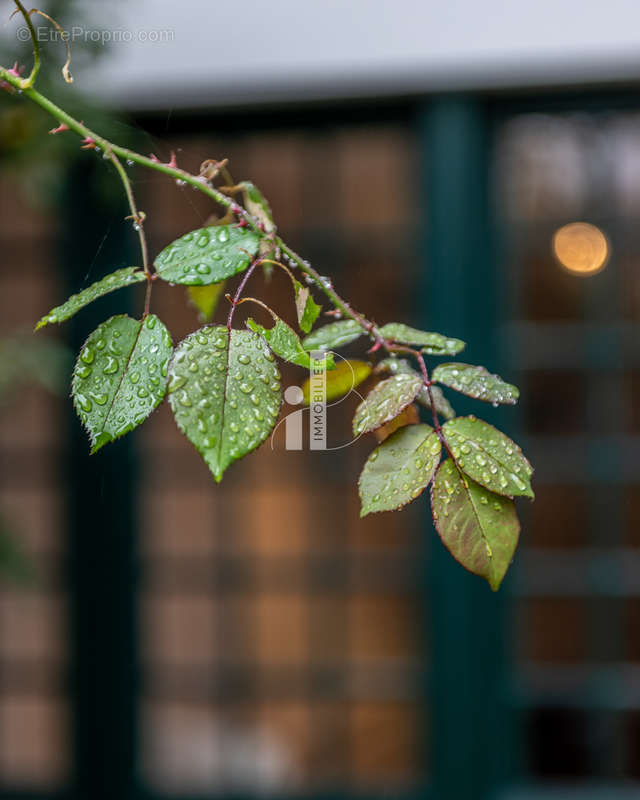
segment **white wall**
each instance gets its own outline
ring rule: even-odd
[[[111,52],[92,76],[77,76],[85,86],[99,85],[102,94],[120,105],[142,107],[205,105],[290,98],[384,94],[454,88],[640,79],[640,0],[437,0],[237,0],[140,0],[99,3],[95,13],[109,20],[96,28],[127,29],[135,38],[138,31],[170,30],[173,41],[162,43],[143,42],[111,44]]]

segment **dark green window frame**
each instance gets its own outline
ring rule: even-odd
[[[181,124],[186,132],[203,125],[231,130],[371,122],[402,121],[416,130],[420,144],[419,182],[424,188],[426,215],[416,257],[424,260],[425,279],[415,311],[415,320],[472,341],[479,363],[491,363],[499,372],[506,355],[497,340],[501,321],[500,227],[493,214],[489,171],[494,133],[505,117],[524,112],[639,108],[640,99],[629,91],[608,90],[524,95],[520,93],[448,95],[401,99],[397,101],[245,112],[173,118],[172,129]],[[69,677],[74,718],[73,789],[63,794],[2,792],[2,800],[51,800],[64,797],[97,800],[161,800],[142,789],[137,772],[137,724],[138,668],[136,614],[137,563],[134,508],[136,477],[135,453],[129,440],[118,442],[97,461],[87,457],[83,437],[73,434],[69,458],[69,573],[72,595],[72,667]],[[505,687],[509,665],[507,622],[509,583],[497,596],[453,562],[434,537],[425,514],[425,539],[428,543],[424,569],[424,623],[432,656],[424,671],[424,692],[429,710],[430,746],[431,781],[418,796],[440,800],[482,800],[500,797],[522,800],[553,800],[544,788],[507,792],[507,787],[524,779],[518,764],[519,751],[517,718]],[[80,242],[76,236],[64,252],[71,286],[83,275],[101,232],[84,227]],[[89,202],[90,187],[82,168],[69,177],[68,229]],[[102,486],[105,513],[87,527],[89,486]],[[152,129],[157,120],[140,117],[141,125]],[[81,344],[76,327],[72,328],[73,345]],[[617,798],[612,792],[583,797]],[[93,196],[90,201],[98,207],[105,201]]]

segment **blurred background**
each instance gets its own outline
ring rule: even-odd
[[[475,412],[514,435],[536,467],[534,504],[520,503],[523,536],[511,573],[498,594],[454,563],[438,542],[424,497],[402,512],[359,519],[356,478],[373,442],[366,440],[336,452],[286,452],[281,437],[230,469],[219,487],[162,406],[142,428],[89,459],[88,442],[67,396],[73,355],[91,330],[110,314],[143,308],[138,289],[103,298],[61,329],[30,336],[34,322],[66,297],[115,269],[139,260],[117,177],[96,153],[81,151],[73,135],[46,136],[54,121],[18,96],[0,96],[0,796],[4,800],[204,800],[208,798],[430,798],[437,800],[624,800],[640,797],[640,57],[640,13],[635,2],[437,3],[317,0],[218,5],[140,0],[136,4],[54,3],[45,7],[72,35],[74,86],[59,79],[64,47],[43,39],[42,85],[63,105],[116,141],[196,171],[204,158],[229,158],[233,177],[255,181],[269,199],[283,237],[317,266],[355,306],[380,322],[401,320],[468,340],[465,360],[486,365],[522,389],[517,409],[497,410],[450,396],[459,414]],[[129,168],[154,253],[216,212],[204,197],[161,176]],[[152,304],[178,341],[199,324],[181,289],[156,285]],[[2,30],[0,63],[31,62],[16,19]],[[253,290],[290,318],[290,287],[279,275]],[[329,417],[334,444],[345,442],[355,397]],[[294,369],[284,370],[285,385],[303,379]]]

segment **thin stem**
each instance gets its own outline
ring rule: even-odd
[[[244,274],[242,280],[238,286],[234,297],[230,299],[231,305],[227,321],[227,328],[230,333],[231,330],[233,316],[236,307],[239,303],[241,295],[249,279],[258,265],[263,261],[259,258],[254,260]]]
[[[33,50],[34,62],[30,75],[26,78],[22,79],[18,78],[19,86],[15,87],[22,90],[27,89],[33,86],[41,64],[39,43],[36,34],[30,15],[20,0],[13,0],[17,8],[13,13],[19,12],[24,19],[29,31]]]
[[[196,176],[173,165],[175,161],[164,163],[113,143],[98,134],[63,110],[31,86],[39,67],[39,53],[32,24],[27,13],[19,0],[15,0],[27,22],[34,38],[34,69],[26,84],[10,70],[0,67],[0,78],[16,88],[24,90],[24,94],[71,130],[83,137],[86,145],[102,149],[112,161],[123,183],[134,219],[138,225],[144,270],[148,277],[145,316],[149,313],[149,304],[153,277],[150,273],[146,240],[128,176],[119,159],[123,159],[167,175],[202,192],[237,217],[248,227],[260,236],[266,239],[264,231],[258,220],[231,198],[213,186],[202,175]],[[321,275],[278,236],[273,233],[267,236],[276,250],[285,254],[291,265],[295,264],[331,302],[342,314],[358,323],[374,342],[374,349],[383,348],[390,354],[401,352],[412,354],[418,361],[429,397],[435,429],[444,447],[453,459],[452,454],[442,431],[435,406],[431,384],[422,353],[410,347],[396,344],[384,337],[374,323],[355,310],[334,289],[331,281]],[[234,312],[247,282],[262,259],[258,258],[248,268],[232,299],[226,326],[230,332]],[[285,268],[293,280],[293,275]]]
[[[94,144],[105,152],[112,152],[123,160],[132,162],[161,173],[192,186],[206,195],[244,221],[247,226],[260,235],[264,236],[258,221],[232,199],[212,186],[200,176],[196,176],[184,170],[152,159],[127,148],[112,143],[70,115],[35,89],[29,88],[23,93],[71,130],[83,137],[86,142]],[[373,338],[383,344],[383,339],[375,325],[353,309],[314,268],[291,248],[280,237],[274,236],[273,243],[293,262],[300,268],[302,272],[312,278],[314,283],[344,315],[356,321]],[[8,70],[0,68],[0,77],[18,89],[18,82]]]
[[[265,303],[257,298],[251,297],[247,297],[237,300],[236,305],[240,305],[247,302],[257,304],[269,313],[275,321],[277,318],[277,316],[273,310]],[[231,299],[228,294],[228,299]]]
[[[95,146],[128,162],[132,162],[169,176],[200,191],[231,212],[247,226],[261,237],[266,237],[259,222],[241,206],[232,199],[214,187],[204,177],[194,175],[171,164],[163,163],[124,147],[115,144],[101,136],[66,112],[32,87],[23,91],[26,96],[84,139],[87,144]],[[389,353],[403,351],[417,353],[413,350],[394,345],[384,338],[374,323],[355,310],[337,293],[328,279],[324,278],[304,259],[299,255],[278,236],[270,233],[269,238],[273,243],[275,248],[285,254],[291,263],[297,265],[304,274],[311,278],[315,285],[343,315],[357,322],[374,341],[378,347],[383,347]],[[15,78],[10,71],[0,67],[0,77],[16,88],[20,88],[20,80]],[[245,275],[244,284],[249,276]]]
[[[111,148],[105,151],[112,162],[121,179],[131,212],[131,217],[138,235],[143,265],[143,270],[147,279],[147,288],[145,298],[144,317],[149,315],[153,276],[151,272],[148,253],[148,248],[144,226],[145,217],[143,213],[139,212],[136,203],[130,180],[122,164]]]
[[[143,271],[150,277],[150,269],[147,243],[144,228],[144,215],[138,211],[130,180],[118,157],[114,154],[112,150],[108,150],[107,152],[119,175],[123,184],[131,212],[131,216],[138,233],[143,264]]]

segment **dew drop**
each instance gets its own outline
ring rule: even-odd
[[[88,346],[83,349],[80,357],[82,361],[86,364],[92,364],[94,360],[95,356],[94,351]]]
[[[119,364],[117,359],[111,356],[107,356],[107,360],[103,369],[104,374],[113,374],[117,372],[119,367]]]
[[[186,383],[186,378],[180,375],[176,375],[171,378],[168,387],[168,392],[174,392],[183,387]]]
[[[84,412],[88,413],[92,410],[93,406],[91,400],[82,394],[77,394],[76,397],[78,403],[80,407]]]

